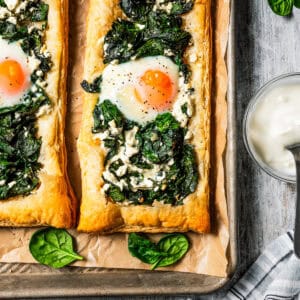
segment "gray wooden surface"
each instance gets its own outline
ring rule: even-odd
[[[238,275],[242,274],[251,264],[268,243],[289,229],[293,229],[294,219],[295,193],[295,186],[281,182],[272,178],[259,169],[250,159],[243,145],[241,125],[244,112],[250,99],[260,86],[270,79],[281,74],[294,71],[300,71],[300,10],[295,10],[292,18],[285,18],[274,15],[267,5],[267,0],[237,0],[236,17],[236,31],[237,37],[236,41],[237,107],[238,135],[238,192],[237,197],[240,204],[239,217],[240,263]],[[137,297],[141,299],[154,300],[173,299],[210,299],[215,300],[224,299],[224,293],[220,292],[212,295],[199,297]],[[127,297],[123,299],[137,299],[137,298]]]

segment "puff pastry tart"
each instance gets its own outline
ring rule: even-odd
[[[68,3],[64,0],[1,0],[0,5],[0,142],[0,226],[28,226],[49,225],[57,227],[72,227],[75,222],[75,203],[72,191],[66,175],[66,157],[64,139],[64,122],[66,106],[67,39],[68,17]]]
[[[209,197],[210,129],[211,45],[211,29],[210,0],[146,0],[91,0],[89,9],[83,87],[85,91],[82,127],[78,143],[82,171],[83,191],[78,230],[88,232],[98,231],[102,233],[119,232],[168,232],[181,231],[210,232]]]

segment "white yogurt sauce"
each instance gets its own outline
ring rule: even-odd
[[[248,139],[251,148],[255,151],[257,156],[268,166],[284,176],[296,176],[296,170],[293,156],[285,147],[289,145],[295,144],[300,142],[300,83],[283,83],[268,90],[262,94],[249,117],[248,126]]]

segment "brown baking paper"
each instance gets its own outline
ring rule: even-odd
[[[212,190],[213,190],[211,203],[212,209],[212,215],[213,233],[204,235],[192,233],[188,233],[191,243],[190,250],[181,262],[172,267],[162,269],[184,272],[189,272],[223,277],[227,276],[228,260],[226,254],[229,241],[229,232],[226,200],[225,196],[223,154],[226,145],[227,107],[226,103],[227,77],[227,72],[224,58],[227,46],[229,18],[229,0],[216,0],[215,8],[211,10],[215,13],[214,17],[214,66],[213,71],[214,81],[212,102],[213,120],[212,136],[216,138],[212,146]],[[70,33],[69,102],[66,123],[66,136],[69,158],[69,172],[71,181],[77,195],[80,200],[81,189],[79,163],[76,148],[76,143],[79,131],[81,117],[82,91],[80,87],[80,81],[82,80],[85,37],[85,22],[88,0],[78,0],[70,2]],[[77,262],[73,265],[85,267],[123,268],[140,269],[149,269],[149,265],[144,264],[130,255],[127,249],[127,234],[116,234],[104,236],[92,234],[77,233],[75,229],[70,231],[77,241],[77,250],[86,260]],[[15,263],[35,263],[27,247],[32,233],[37,229],[0,229],[0,236],[1,241],[0,250],[0,262]],[[162,235],[151,235],[153,239],[157,239]]]

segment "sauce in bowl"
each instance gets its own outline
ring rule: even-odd
[[[249,152],[256,162],[268,173],[277,178],[294,183],[296,179],[296,173],[295,162],[292,154],[285,147],[300,142],[300,74],[292,74],[279,77],[264,86],[252,100],[248,107],[244,121],[244,134],[245,142]]]

